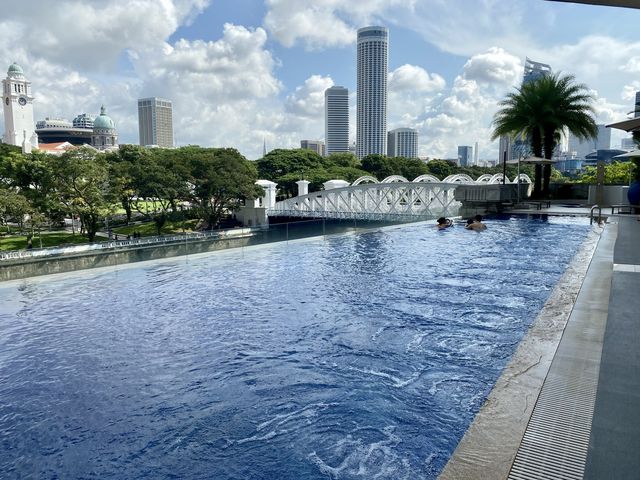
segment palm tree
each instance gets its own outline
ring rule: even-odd
[[[594,111],[592,106],[593,98],[584,84],[575,84],[575,76],[555,74],[543,76],[523,85],[514,93],[510,93],[500,104],[501,109],[495,114],[493,122],[494,128],[492,140],[502,135],[518,136],[528,139],[534,156],[551,159],[555,148],[560,140],[561,132],[565,128],[579,139],[584,140],[597,137],[597,127],[593,118]],[[534,191],[534,196],[548,196],[551,165],[536,165]]]

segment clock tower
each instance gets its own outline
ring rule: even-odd
[[[27,80],[21,67],[14,62],[8,69],[7,76],[2,82],[2,97],[4,112],[4,120],[5,130],[3,141],[8,144],[25,147],[28,144],[37,149],[37,138],[34,128],[33,99],[31,91],[31,82]]]

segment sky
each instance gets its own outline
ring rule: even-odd
[[[324,139],[324,90],[333,85],[346,86],[350,93],[350,138],[355,142],[356,72],[356,30],[362,26],[381,25],[389,28],[388,129],[408,127],[418,129],[420,157],[457,158],[457,145],[479,145],[479,159],[497,159],[497,142],[491,140],[491,121],[501,99],[520,85],[525,57],[551,65],[553,71],[573,75],[594,94],[597,123],[623,120],[633,107],[636,90],[640,90],[640,10],[534,0],[145,0],[25,0],[5,3],[0,21],[0,68],[7,68],[14,61],[21,65],[32,84],[35,118],[73,118],[80,113],[98,114],[103,103],[116,124],[120,143],[138,143],[137,98],[156,96],[172,100],[175,144],[236,148],[249,159],[261,158],[263,148],[298,148],[302,139]],[[623,132],[613,131],[612,147],[619,146]]]

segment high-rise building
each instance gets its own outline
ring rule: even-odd
[[[631,137],[627,137],[629,138],[625,138],[621,139],[621,149],[626,150],[634,150],[636,147],[635,140]]]
[[[636,93],[634,109],[634,118],[640,117],[640,91],[636,92]]]
[[[326,154],[349,152],[349,106],[348,89],[341,86],[334,86],[325,90],[325,132]]]
[[[357,131],[356,156],[361,159],[370,154],[387,154],[387,84],[388,62],[388,28],[377,26],[359,28],[357,36]]]
[[[387,145],[387,156],[393,157],[418,158],[418,134],[417,130],[408,128],[399,128],[388,132]]]
[[[3,100],[5,133],[3,138],[5,143],[18,146],[23,146],[27,145],[29,152],[31,147],[36,148],[38,144],[37,136],[35,133],[35,126],[33,110],[33,96],[31,90],[31,83],[24,75],[23,69],[18,64],[14,63],[9,66],[7,73],[7,77],[2,81],[3,87]]]
[[[505,136],[500,136],[500,143],[498,163],[504,162],[504,152],[507,151],[507,160],[516,159],[530,154],[530,142],[526,137],[520,136],[510,139]],[[550,65],[534,61],[526,57],[525,62],[523,75],[522,86],[552,73]],[[508,150],[503,150],[503,146],[508,147]]]
[[[316,140],[301,140],[301,149],[308,149],[313,151],[317,153],[318,155],[323,156],[325,155],[325,146],[324,142]]]
[[[611,129],[606,127],[604,124],[597,125],[598,133],[596,138],[594,139],[583,140],[579,139],[570,133],[569,136],[568,149],[568,153],[575,156],[575,158],[583,159],[592,152],[600,150],[607,150],[611,148]]]
[[[527,57],[525,60],[524,72],[522,84],[523,85],[530,82],[552,73],[551,67],[547,64],[536,62],[531,60]]]
[[[466,167],[471,165],[471,163],[473,156],[473,147],[469,146],[458,146],[458,165],[462,167]]]
[[[140,145],[144,146],[153,145],[166,148],[172,148],[174,145],[172,115],[172,101],[155,97],[138,99],[139,132],[140,140]]]
[[[473,164],[477,166],[479,163],[479,143],[477,142],[475,142],[474,155],[474,159]]]

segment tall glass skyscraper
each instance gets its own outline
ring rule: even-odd
[[[155,97],[138,99],[139,131],[140,145],[145,146],[155,145],[166,148],[172,148],[174,145],[172,115],[172,101]]]
[[[357,131],[356,154],[360,159],[370,154],[380,154],[385,155],[387,151],[387,83],[388,61],[388,31],[385,27],[371,26],[359,29],[357,37]]]
[[[327,156],[333,153],[345,152],[349,152],[349,106],[348,89],[341,86],[334,86],[325,90],[325,151]]]

